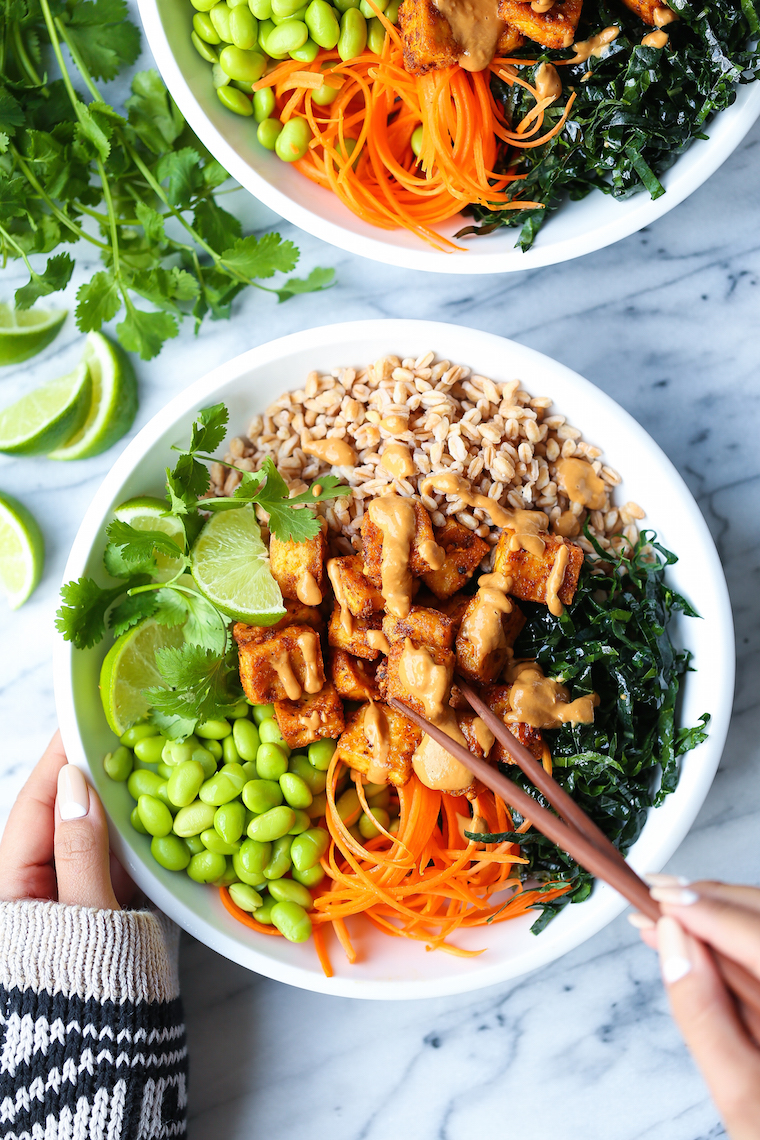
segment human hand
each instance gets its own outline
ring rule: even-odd
[[[637,916],[643,940],[659,952],[661,969],[673,1016],[708,1086],[732,1140],[760,1140],[760,1018],[745,1012],[741,1018],[705,945],[714,947],[743,965],[760,979],[760,888],[701,881],[694,883],[668,875],[651,875],[651,894],[661,905],[663,916],[656,925]]]
[[[105,814],[98,796],[87,784],[80,770],[67,762],[60,735],[57,731],[19,795],[9,817],[0,845],[0,900],[45,899],[72,905],[117,910],[130,901],[135,889],[126,873],[110,852]]]

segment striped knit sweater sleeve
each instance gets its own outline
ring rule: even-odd
[[[185,1136],[187,1052],[177,973],[178,930],[164,916],[148,911],[107,911],[42,901],[0,903],[0,1140],[151,1140]]]

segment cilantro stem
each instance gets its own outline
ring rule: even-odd
[[[109,245],[100,241],[82,229],[66,215],[46,193],[21,155],[12,143],[9,150],[29,183],[54,216],[81,240],[84,240],[102,250],[109,250]]]
[[[79,121],[81,122],[81,113],[79,109],[82,105],[74,89],[67,69],[64,60],[51,11],[47,0],[40,0],[40,5],[51,42],[70,101]]]
[[[35,85],[39,87],[43,86],[42,80],[38,74],[27,52],[20,25],[16,20],[12,26],[12,42],[19,62],[21,66]]]
[[[16,250],[18,254],[23,260],[28,271],[33,278],[38,276],[32,267],[24,250],[13,238],[1,224],[0,227],[0,236],[11,246]]]
[[[120,280],[119,244],[118,229],[110,188],[102,160],[99,156],[97,162],[98,172],[102,182],[104,199],[106,203],[111,233],[111,239],[113,262],[113,273],[115,278]]]
[[[94,100],[98,102],[103,102],[102,98],[76,48],[66,30],[65,26],[59,17],[55,17],[54,22],[56,28],[65,42],[74,62],[81,74],[86,86],[92,95]],[[47,7],[47,0],[42,0],[42,3]]]

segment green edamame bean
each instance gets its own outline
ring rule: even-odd
[[[244,772],[240,764],[232,763],[224,766],[213,776],[204,782],[199,792],[199,798],[205,803],[218,806],[236,798],[242,790],[246,782]]]
[[[272,908],[276,905],[275,900],[266,897],[262,906],[255,912],[254,916],[257,922],[267,925],[273,925],[271,915]]]
[[[189,760],[171,769],[171,774],[167,781],[167,792],[170,800],[176,807],[181,808],[189,805],[196,799],[205,779],[204,769],[198,761]]]
[[[396,25],[398,21],[398,17],[401,0],[390,0],[390,2],[385,10],[384,14],[386,18],[391,24]]]
[[[156,772],[162,779],[167,782],[173,771],[173,768],[160,761],[156,766]]]
[[[339,90],[325,82],[321,87],[312,91],[312,101],[320,106],[326,106],[333,102],[339,94]]]
[[[290,757],[289,771],[296,774],[306,783],[313,795],[319,794],[325,790],[326,784],[326,774],[314,768],[303,754],[295,754]]]
[[[311,820],[306,811],[296,809],[295,812],[296,819],[288,834],[294,836],[299,835],[309,829],[311,825]]]
[[[390,823],[390,817],[388,812],[384,809],[380,807],[373,807],[371,816],[364,812],[359,820],[358,827],[363,838],[368,839],[375,837],[381,833],[377,823],[379,823],[386,831]]]
[[[289,162],[297,161],[304,157],[308,148],[308,144],[312,137],[312,133],[308,123],[303,119],[295,118],[289,120],[283,127],[275,143],[275,152],[282,161]]]
[[[317,886],[325,876],[325,872],[320,864],[316,864],[315,866],[306,870],[300,871],[294,866],[291,871],[293,879],[298,882],[309,888]]]
[[[248,5],[249,9],[256,19],[260,21],[271,19],[271,0],[248,0]]]
[[[235,800],[217,808],[214,818],[214,827],[220,837],[228,843],[233,844],[240,840],[244,830],[246,811],[241,801]]]
[[[307,941],[312,932],[312,924],[304,908],[294,901],[275,902],[271,909],[271,918],[272,922],[284,937],[291,942],[299,943]]]
[[[362,808],[355,788],[351,787],[344,792],[339,798],[336,803],[337,812],[342,821],[349,827],[357,823],[362,812]]]
[[[198,854],[206,849],[199,835],[195,835],[182,838],[182,841],[191,855]]]
[[[270,883],[269,888],[270,895],[278,902],[295,902],[307,911],[313,909],[313,899],[307,888],[293,879],[279,879]]]
[[[199,737],[205,740],[221,740],[230,734],[232,730],[227,720],[217,719],[219,720],[209,720],[198,725],[195,730],[195,734]],[[244,79],[248,76],[237,76],[233,74],[225,67],[225,71],[229,74],[231,78],[240,78]],[[220,57],[220,62],[224,67],[224,62]],[[221,4],[220,7],[226,7],[226,4]],[[231,49],[236,52],[240,49]]]
[[[252,712],[253,719],[257,725],[261,724],[263,720],[269,719],[273,719],[275,715],[274,705],[270,702],[269,704],[253,705]]]
[[[223,757],[225,764],[234,763],[239,763],[240,757],[234,740],[234,736],[231,735],[223,739],[222,746]]]
[[[267,38],[267,51],[271,54],[286,54],[304,45],[308,38],[308,29],[305,23],[299,20],[293,19],[276,26]],[[260,724],[260,734],[262,729],[267,722]],[[262,734],[262,740],[266,738]]]
[[[259,42],[259,50],[268,55],[268,38],[275,26],[271,19],[267,19],[259,22],[258,36]],[[254,720],[258,724],[255,717]]]
[[[232,737],[240,758],[245,761],[255,761],[257,752],[260,745],[260,739],[257,727],[249,719],[236,719],[233,725]],[[269,116],[275,105],[274,91],[270,88],[264,88],[254,93],[253,100],[254,116],[259,123]]]
[[[207,44],[199,37],[195,31],[191,31],[191,42],[200,56],[206,61],[212,64],[218,63],[218,58],[217,54],[211,46]]]
[[[260,144],[266,149],[271,151],[275,150],[276,142],[283,128],[282,122],[275,118],[265,118],[259,125],[257,131],[257,138]]]
[[[273,11],[271,19],[273,24],[277,26],[288,21],[297,20],[304,22],[305,13],[308,5],[304,4],[292,14],[287,16],[278,15]]]
[[[391,798],[389,786],[366,784],[364,788],[365,795],[369,803],[371,808],[378,807],[388,809]],[[370,790],[375,787],[379,787],[379,791],[374,792]]]
[[[243,870],[250,876],[254,877],[254,884],[261,883],[264,877],[263,869],[269,862],[272,856],[272,844],[268,842],[261,842],[248,838],[243,841],[238,852],[238,859]]]
[[[232,9],[229,22],[230,31],[233,45],[241,49],[248,50],[252,49],[257,45],[258,31],[258,23],[247,6],[239,6]],[[249,705],[243,700],[230,714],[231,719],[247,718]]]
[[[210,19],[221,40],[228,44],[231,40],[230,29],[230,18],[231,12],[224,0],[220,0],[208,13]]]
[[[333,8],[326,0],[311,0],[306,12],[305,21],[312,39],[321,47],[331,50],[336,46],[340,33],[340,27]]]
[[[416,158],[419,157],[422,148],[423,138],[423,127],[421,123],[413,132],[411,138],[411,148]]]
[[[262,874],[247,871],[240,857],[240,852],[238,851],[231,856],[231,861],[232,867],[239,880],[245,884],[253,887],[257,887],[261,884]]]
[[[337,747],[337,741],[330,739],[323,739],[309,745],[308,752],[308,758],[310,763],[317,769],[321,771],[327,771],[333,755]]]
[[[360,0],[359,10],[365,17],[367,21],[377,17],[377,13],[367,0]],[[384,12],[387,7],[390,0],[373,0],[374,5],[380,12]]]
[[[303,5],[304,0],[271,0],[272,18],[277,18],[281,19],[291,17],[295,15]]]
[[[258,773],[255,762],[247,761],[241,764],[247,782],[258,778]]]
[[[341,15],[351,8],[359,9],[360,0],[334,0],[334,6]]]
[[[200,763],[206,779],[210,778],[217,771],[217,760],[208,748],[197,747],[193,751],[191,757],[192,761]]]
[[[199,747],[199,743],[193,735],[182,741],[166,741],[162,753],[162,761],[170,766],[177,765],[190,759],[193,757],[193,752]]]
[[[228,843],[223,840],[214,828],[204,830],[201,834],[200,837],[206,849],[224,855],[231,855],[236,853],[239,849],[239,843]]]
[[[295,812],[288,806],[283,805],[274,807],[252,820],[248,827],[248,837],[263,842],[272,842],[286,835],[295,822]]]
[[[286,802],[293,808],[302,810],[308,808],[313,800],[312,792],[304,780],[294,772],[286,772],[278,779]]]
[[[339,56],[344,62],[355,58],[364,51],[367,41],[367,22],[360,10],[351,7],[341,16],[340,29],[340,35],[337,47]]]
[[[228,6],[232,11],[235,8],[240,6],[247,7],[247,0],[227,0]],[[247,701],[243,698],[241,702],[247,705]],[[241,715],[247,715],[247,711],[246,713]]]
[[[380,55],[382,51],[385,39],[386,32],[382,23],[378,18],[374,17],[369,19],[367,33],[367,47],[375,54]]]
[[[204,884],[216,882],[224,875],[227,869],[227,861],[223,855],[208,850],[192,856],[187,867],[187,875],[196,882]]]
[[[173,827],[174,832],[183,838],[199,835],[205,830],[213,826],[215,811],[213,806],[200,801],[196,801],[190,805],[180,808],[174,820]]]
[[[306,63],[311,63],[317,56],[319,52],[319,47],[310,37],[304,45],[300,48],[290,52],[291,58],[299,62]]]
[[[218,740],[210,739],[206,739],[204,743],[205,749],[209,751],[217,763],[222,759],[222,748],[220,743]]]
[[[261,744],[275,744],[283,750],[288,756],[292,750],[285,740],[278,723],[274,717],[262,721],[258,727]]]
[[[248,720],[236,721],[233,727],[233,733],[236,737],[236,744],[241,757],[247,760],[254,760],[260,741],[256,726]],[[263,88],[253,93],[253,99],[254,117],[259,124],[270,116],[275,107],[275,98],[272,88]]]
[[[288,755],[279,745],[272,743],[264,743],[259,746],[256,756],[256,768],[261,779],[279,780],[280,776],[288,770]]]
[[[148,833],[140,818],[137,806],[135,806],[130,815],[130,821],[133,828],[140,834],[148,834]]]
[[[246,782],[242,791],[242,798],[244,805],[252,811],[259,815],[281,805],[283,801],[282,789],[276,781],[259,779]]]
[[[229,893],[232,900],[241,910],[250,913],[256,910],[262,906],[263,901],[262,897],[253,887],[243,883],[235,883],[230,886]]]
[[[148,769],[135,769],[130,775],[127,782],[127,786],[129,793],[133,799],[138,800],[141,795],[145,794],[157,796],[159,788],[165,783],[158,774]]]
[[[342,158],[349,159],[353,154],[357,145],[357,140],[351,137],[346,137],[342,142],[336,139],[335,146],[336,151]],[[358,163],[358,158],[352,165],[354,171]]]
[[[192,5],[197,11],[206,12],[210,10],[219,0],[191,0]]]
[[[119,739],[121,744],[127,747],[134,749],[137,742],[139,740],[158,735],[160,730],[154,725],[143,722],[139,722],[126,730]]]
[[[171,871],[181,871],[187,867],[191,859],[191,855],[184,841],[175,835],[170,834],[162,837],[154,836],[151,842],[150,849],[154,859],[164,868]]]
[[[227,857],[225,871],[218,879],[214,880],[213,886],[229,886],[240,881],[232,863],[231,858]]]
[[[291,866],[290,849],[293,840],[291,836],[286,835],[273,842],[271,855],[270,859],[263,869],[264,876],[268,881],[280,878],[287,873]]]
[[[318,819],[322,817],[326,814],[327,806],[327,800],[326,793],[321,793],[313,797],[312,805],[307,809],[307,813],[312,820]]]
[[[263,75],[266,68],[266,59],[264,55],[258,52],[244,51],[229,44],[220,53],[220,64],[225,72],[234,80],[251,84],[257,81]],[[204,725],[197,728],[198,735],[203,735],[202,728],[207,732],[212,731],[217,734],[216,739],[222,739],[232,732],[229,722],[225,721],[207,722],[211,729]],[[251,104],[249,114],[254,112]],[[223,731],[223,725],[227,731]]]
[[[295,837],[291,846],[291,857],[294,867],[300,871],[308,870],[317,865],[329,846],[329,833],[323,828],[312,828],[307,831]]]
[[[155,837],[163,837],[168,835],[172,829],[173,820],[168,808],[158,797],[142,794],[137,801],[137,805],[139,817],[147,833]]]
[[[134,754],[140,761],[150,764],[157,764],[162,758],[164,743],[162,736],[153,736],[151,737],[144,737],[136,742],[134,749]]]
[[[103,762],[104,769],[109,778],[118,782],[123,782],[127,780],[133,769],[133,756],[129,749],[123,746],[119,746],[115,751],[106,755]]]
[[[193,28],[197,35],[205,42],[214,45],[221,43],[221,38],[213,24],[209,14],[204,12],[197,12],[193,18]]]

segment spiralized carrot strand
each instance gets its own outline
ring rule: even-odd
[[[226,887],[220,887],[220,893],[221,901],[230,914],[240,922],[245,925],[250,927],[260,933],[269,935],[282,936],[280,931],[276,927],[262,924],[256,921],[252,915],[240,909],[232,900]]]
[[[324,973],[326,977],[331,978],[334,974],[333,968],[325,945],[324,936],[324,932],[321,926],[315,926],[313,929],[313,938],[316,952]]]

